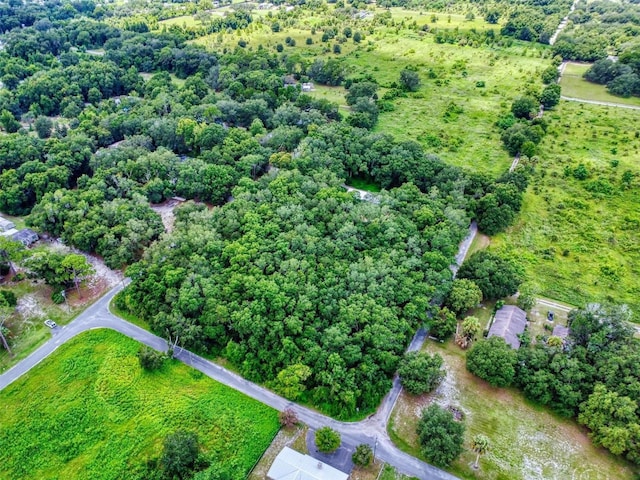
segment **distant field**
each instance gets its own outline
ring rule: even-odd
[[[337,55],[333,50],[336,40],[322,42],[322,26],[332,19],[333,10],[309,12],[295,16],[299,9],[292,11],[292,21],[280,21],[281,31],[273,32],[267,19],[257,19],[245,29],[231,33],[216,33],[193,41],[212,49],[235,48],[240,40],[247,42],[247,49],[266,48],[272,50],[279,44],[283,45],[283,54],[299,56],[300,60],[310,62],[317,58],[342,60],[348,78],[371,74],[380,84],[380,98],[398,80],[400,71],[407,67],[416,67],[424,84],[417,93],[393,100],[394,111],[381,113],[376,130],[420,142],[428,152],[435,153],[450,163],[497,176],[508,168],[512,160],[503,148],[495,122],[509,107],[511,101],[531,86],[540,84],[540,73],[549,66],[549,49],[543,45],[515,42],[510,46],[464,46],[435,43],[433,35],[408,28],[414,22],[418,27],[428,26],[430,31],[436,29],[480,31],[499,28],[485,22],[481,15],[467,21],[464,13],[444,13],[418,12],[395,8],[389,10],[395,26],[372,25],[372,15],[386,13],[385,9],[377,8],[364,20],[342,19],[338,24],[340,29],[347,25],[365,36],[359,45],[351,39],[339,44],[341,52]],[[341,111],[348,113],[341,88],[317,86],[312,95],[330,100],[342,105]],[[286,45],[287,36],[295,41],[295,46]]]
[[[465,365],[465,352],[450,341],[443,344],[428,342],[423,348],[431,353],[438,352],[445,361],[447,377],[439,389],[435,401],[444,406],[451,405],[462,410],[465,415],[465,450],[448,471],[463,479],[507,479],[511,480],[528,479],[569,479],[592,480],[615,479],[621,480],[634,478],[631,467],[605,450],[594,446],[583,429],[570,420],[560,418],[546,410],[530,403],[516,389],[500,389],[491,387],[485,382],[467,372]],[[389,429],[393,439],[402,449],[418,455],[417,438],[415,430],[421,409],[433,400],[430,396],[412,397],[403,392],[392,415]],[[492,443],[489,453],[481,458],[479,471],[471,468],[476,456],[470,449],[471,438],[478,433],[486,434]]]
[[[610,302],[630,304],[636,315],[636,321],[640,320],[640,205],[638,201],[640,190],[640,111],[567,102],[561,102],[557,109],[544,115],[549,121],[548,132],[540,147],[540,159],[531,185],[526,193],[522,211],[515,225],[506,232],[492,239],[492,247],[504,248],[520,258],[527,270],[527,281],[537,287],[541,295],[579,306],[589,302]],[[583,163],[589,176],[583,180],[576,178],[574,171]]]
[[[0,392],[0,446],[0,480],[37,479],[140,479],[141,466],[161,453],[163,437],[179,429],[197,432],[206,455],[235,467],[236,476],[244,476],[267,448],[279,427],[276,411],[212,380],[178,361],[165,365],[161,371],[150,373],[141,370],[135,356],[140,344],[113,331],[99,330],[85,333],[64,345],[53,355],[27,375]]]
[[[584,73],[590,68],[591,64],[573,63],[569,62],[566,66],[560,82],[562,89],[562,95],[564,96],[588,100],[616,103],[640,106],[640,98],[636,97],[625,98],[613,95],[608,92],[605,86],[589,82],[583,79]]]

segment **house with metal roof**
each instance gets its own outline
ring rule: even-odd
[[[497,311],[494,317],[494,320],[489,330],[488,337],[497,336],[502,337],[512,348],[517,349],[521,346],[518,336],[523,333],[527,325],[526,312],[516,306],[510,305],[505,305]]]
[[[347,480],[349,475],[308,455],[302,454],[285,446],[282,451],[277,455],[272,465],[267,474],[268,480]]]
[[[8,231],[14,228],[15,228],[15,224],[9,220],[5,219],[5,218],[0,216],[0,232],[3,232]]]
[[[26,247],[27,247],[38,241],[39,237],[37,233],[30,229],[23,229],[18,231],[11,236],[12,240],[20,242]]]

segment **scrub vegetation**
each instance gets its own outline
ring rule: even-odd
[[[2,403],[0,441],[4,446],[0,454],[0,478],[12,480],[38,478],[148,479],[153,473],[153,465],[161,459],[164,437],[179,430],[197,434],[205,461],[213,468],[223,466],[233,478],[243,478],[268,446],[279,427],[276,411],[208,378],[179,362],[171,361],[152,373],[142,369],[137,359],[138,343],[112,331],[100,330],[85,333],[72,340],[28,374],[0,392],[0,399]]]

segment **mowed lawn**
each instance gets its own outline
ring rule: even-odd
[[[168,362],[160,371],[149,373],[141,369],[136,356],[139,346],[137,342],[110,330],[99,330],[84,333],[66,344],[27,375],[0,392],[0,480],[36,479],[141,479],[141,466],[149,460],[161,456],[163,437],[179,429],[197,432],[206,457],[234,466],[235,478],[243,478],[269,445],[279,427],[276,411],[208,378],[199,372],[177,361]]]
[[[634,479],[632,468],[606,451],[593,445],[584,429],[571,420],[560,418],[545,409],[528,402],[518,390],[494,388],[466,371],[465,352],[450,341],[443,344],[432,342],[426,343],[424,349],[432,353],[438,352],[444,359],[447,376],[435,394],[418,397],[409,396],[403,392],[393,412],[389,430],[393,440],[403,449],[414,454],[419,454],[415,430],[422,408],[433,401],[445,407],[450,405],[459,409],[464,413],[466,430],[464,452],[448,471],[463,479],[519,480],[530,479],[561,480],[570,479],[581,480]],[[487,435],[491,442],[490,452],[481,458],[479,471],[472,468],[475,456],[470,447],[472,436],[480,433]]]
[[[625,98],[613,95],[608,92],[605,85],[601,85],[589,82],[583,79],[583,75],[591,66],[591,64],[578,63],[568,62],[562,75],[560,83],[563,96],[587,100],[633,105],[640,106],[640,98],[636,97]]]

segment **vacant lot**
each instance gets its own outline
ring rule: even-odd
[[[616,103],[640,106],[640,98],[634,97],[626,98],[613,95],[608,92],[605,86],[589,82],[583,79],[584,73],[590,68],[591,64],[567,62],[565,69],[560,82],[562,89],[562,95],[564,96],[588,100]]]
[[[139,344],[115,332],[100,330],[85,333],[61,347],[57,353],[24,377],[0,392],[0,425],[0,479],[139,479],[142,464],[160,455],[163,437],[179,429],[197,432],[206,455],[214,461],[221,460],[232,466],[239,477],[245,475],[262,454],[279,428],[276,411],[214,381],[178,362],[167,363],[159,372],[147,373],[140,368],[136,356]]]
[[[540,157],[532,183],[525,196],[522,211],[515,225],[505,233],[492,239],[492,247],[504,248],[517,256],[525,265],[528,282],[536,286],[541,295],[579,306],[589,302],[608,301],[630,305],[637,315],[640,311],[640,206],[638,202],[640,183],[640,166],[637,161],[640,148],[640,129],[638,125],[638,111],[561,101],[557,109],[545,115],[549,122],[548,133],[542,143]]]
[[[520,393],[511,389],[496,389],[467,372],[465,366],[465,353],[451,342],[443,344],[428,342],[424,348],[431,353],[438,352],[444,359],[448,376],[433,396],[412,397],[403,393],[392,415],[390,433],[400,447],[413,454],[419,454],[415,429],[422,408],[433,401],[445,406],[453,405],[465,413],[466,435],[466,448],[460,458],[451,467],[451,472],[462,478],[495,479],[574,479],[589,480],[634,478],[631,468],[602,449],[595,448],[584,430],[571,421],[559,418],[547,411],[526,401]],[[476,457],[470,449],[471,438],[478,433],[486,434],[491,439],[491,452],[481,459],[478,472],[471,468]]]

